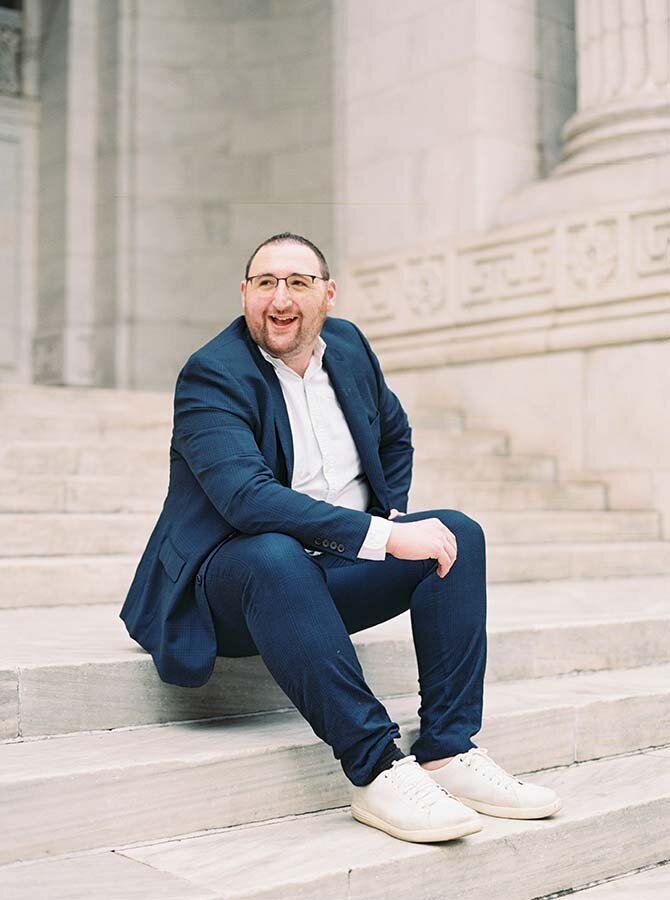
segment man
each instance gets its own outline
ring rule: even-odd
[[[321,250],[303,236],[285,233],[266,239],[251,255],[241,286],[242,316],[189,357],[176,381],[169,492],[120,614],[133,638],[150,652],[163,681],[197,687],[209,679],[217,656],[260,655],[274,678],[321,739],[328,743],[353,786],[351,813],[358,820],[401,839],[418,842],[447,840],[481,830],[480,813],[517,818],[540,818],[554,813],[561,805],[554,791],[513,779],[470,739],[481,727],[486,648],[485,539],[480,525],[460,511],[441,509],[405,514],[412,466],[411,428],[400,402],[385,384],[378,360],[355,324],[328,316],[336,301],[336,286]],[[395,744],[401,730],[366,684],[350,635],[409,610],[421,684],[420,735],[406,756]]]

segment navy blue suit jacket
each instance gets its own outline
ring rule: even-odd
[[[413,450],[408,419],[397,397],[386,385],[378,361],[361,331],[350,321],[328,316],[321,331],[327,346],[322,359],[352,434],[371,489],[371,501],[367,512],[336,506],[291,489],[293,450],[290,425],[281,387],[273,366],[265,360],[250,335],[243,315],[188,358],[178,377],[175,390],[168,495],[141,559],[120,614],[132,638],[150,652],[162,681],[192,688],[208,682],[215,664],[217,647],[211,613],[203,592],[194,590],[198,569],[214,548],[238,533],[280,532],[293,536],[305,547],[355,559],[367,533],[371,514],[387,517],[392,507],[406,511],[411,475]]]

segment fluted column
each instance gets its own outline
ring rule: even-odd
[[[568,120],[563,130],[563,160],[556,171],[564,172],[591,166],[670,152],[670,0],[576,0],[576,18],[578,73],[578,112]]]

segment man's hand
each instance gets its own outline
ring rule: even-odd
[[[444,578],[455,561],[457,554],[457,547],[455,535],[437,518],[430,518],[424,520],[406,523],[394,523],[386,548],[387,552],[399,559],[414,560],[432,558],[438,560],[437,574],[440,578]]]
[[[390,511],[388,518],[392,520],[393,519],[397,517],[398,515],[402,515],[404,513],[400,513],[400,511],[394,508]]]

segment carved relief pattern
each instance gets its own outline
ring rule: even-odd
[[[548,236],[500,245],[462,254],[462,286],[463,290],[462,305],[465,306],[544,294],[552,291],[553,249]]]
[[[21,33],[19,29],[0,23],[0,94],[8,94],[15,95],[20,92],[20,70],[19,59],[21,40]]]
[[[392,319],[394,315],[395,305],[393,301],[400,288],[398,281],[398,272],[396,266],[379,266],[369,269],[354,271],[353,277],[357,295],[357,305],[360,321],[374,323]]]
[[[411,260],[403,269],[404,305],[416,316],[426,316],[437,312],[445,306],[446,294],[443,273],[443,262],[438,258]]]
[[[431,254],[411,253],[395,262],[388,259],[373,260],[353,273],[357,311],[379,336],[400,335],[413,327],[445,327],[515,317],[557,310],[602,306],[618,300],[630,301],[667,291],[667,276],[670,271],[670,208],[608,212],[596,218],[559,223],[517,238],[505,230],[487,233],[483,240],[444,246]],[[454,282],[446,277],[453,270]],[[658,284],[650,279],[660,276]]]
[[[643,214],[634,218],[633,223],[633,239],[635,272],[642,277],[670,272],[670,209],[656,212]]]
[[[613,282],[617,274],[618,264],[618,241],[617,224],[615,220],[611,219],[569,227],[567,232],[566,271],[570,286],[578,291],[591,293],[596,290],[605,288]]]

